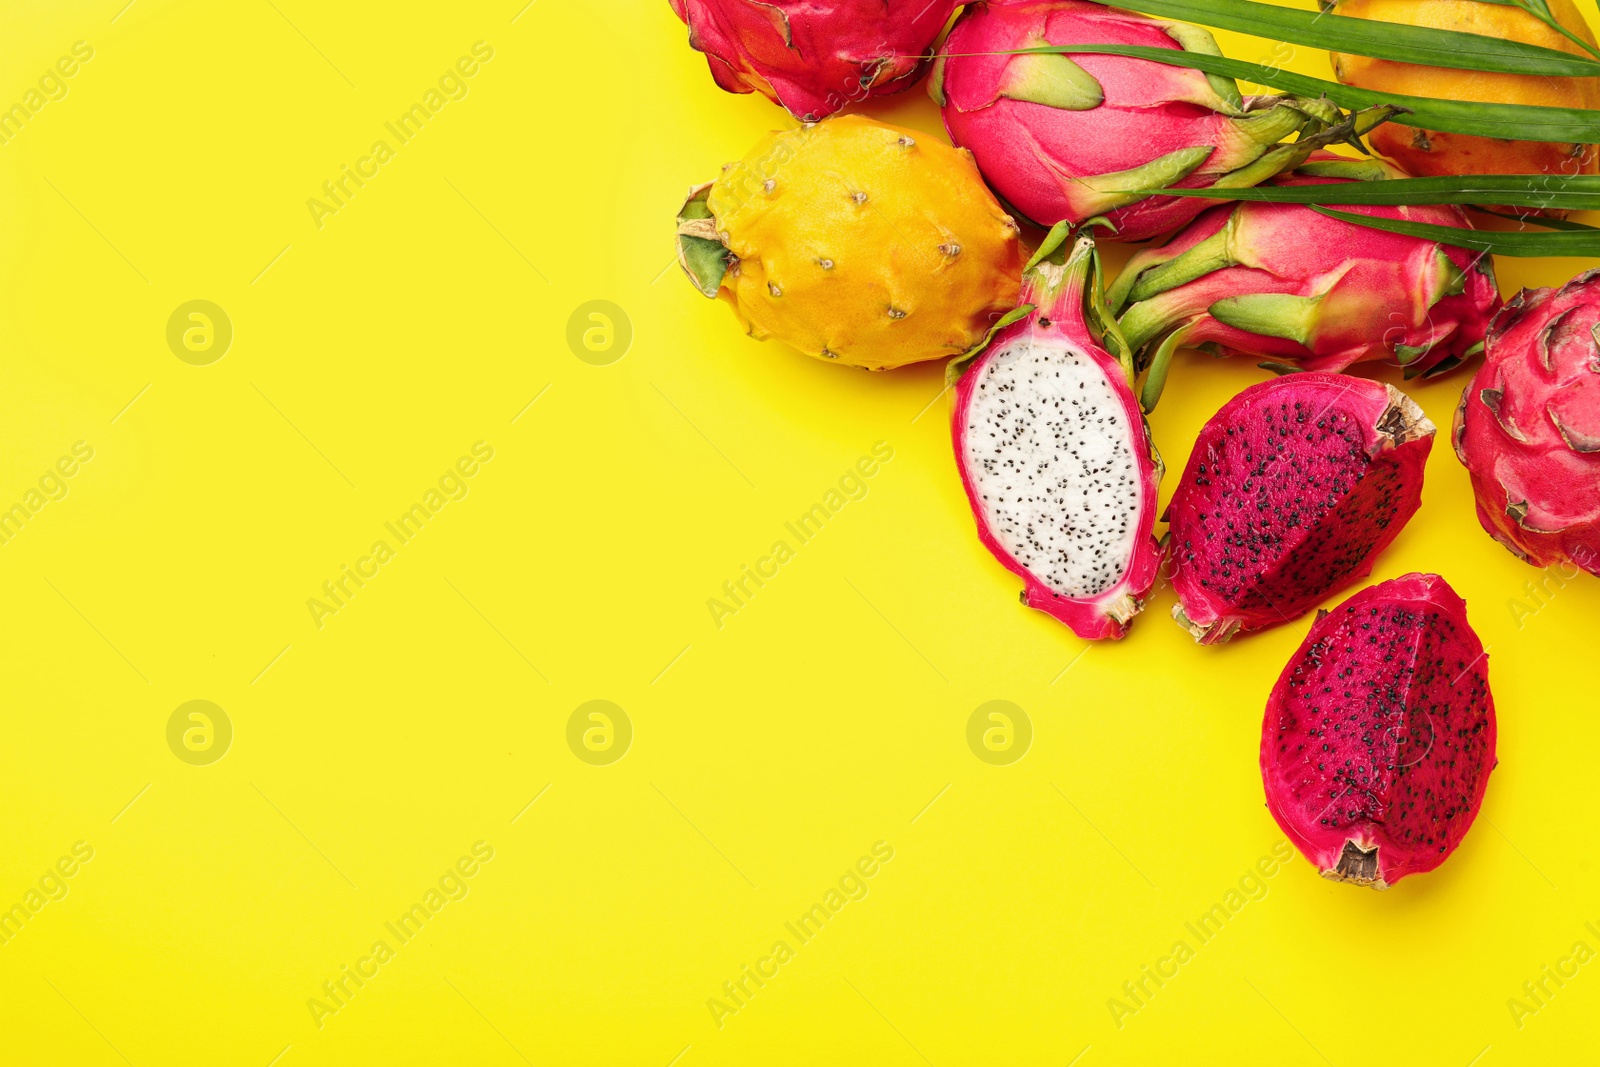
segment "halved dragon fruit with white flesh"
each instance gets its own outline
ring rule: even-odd
[[[1130,382],[1131,361],[1121,362],[1098,343],[1088,323],[1091,316],[1102,326],[1111,323],[1098,289],[1098,262],[1092,237],[1080,235],[1064,262],[1058,262],[1071,229],[1064,224],[1054,229],[1024,274],[1023,307],[1007,319],[980,353],[951,362],[950,373],[955,385],[953,432],[956,458],[982,543],[1007,567],[1025,580],[1023,603],[1056,617],[1084,639],[1122,638],[1156,581],[1161,552],[1153,534],[1161,466]]]

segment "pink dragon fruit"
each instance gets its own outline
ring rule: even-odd
[[[691,47],[704,53],[717,84],[732,93],[761,92],[806,123],[827,117],[851,102],[905,90],[915,82],[931,53],[933,43],[961,0],[670,0],[674,12],[688,24]]]
[[[1340,221],[1299,204],[1247,202],[1211,207],[1164,245],[1134,255],[1107,297],[1128,341],[1150,369],[1143,394],[1147,411],[1159,396],[1173,352],[1180,346],[1201,348],[1215,355],[1238,354],[1312,370],[1341,371],[1358,361],[1395,359],[1409,377],[1441,374],[1481,351],[1489,321],[1501,305],[1489,257],[1465,249]],[[1296,185],[1399,175],[1383,163],[1332,158],[1310,161],[1281,183]],[[1342,211],[1461,227],[1470,225],[1461,210],[1450,206],[1353,206]]]
[[[1489,332],[1484,365],[1466,389],[1455,419],[1455,452],[1470,473],[1482,526],[1514,554],[1539,567],[1568,563],[1600,576],[1600,269],[1582,274],[1560,289],[1521,291],[1496,318]]]
[[[952,361],[955,401],[952,424],[956,459],[982,542],[1006,567],[1024,579],[1023,603],[1056,617],[1084,639],[1119,638],[1143,606],[1159,570],[1160,550],[1153,534],[1161,467],[1130,385],[1128,370],[1094,340],[1086,318],[1086,302],[1098,284],[1094,240],[1081,235],[1064,263],[1057,262],[1069,229],[1058,225],[1024,273],[1022,318],[1004,321],[982,353]]]
[[[1383,890],[1405,876],[1436,869],[1460,843],[1479,812],[1490,772],[1496,764],[1496,722],[1484,649],[1468,622],[1465,603],[1438,574],[1410,574],[1360,591],[1331,612],[1320,616],[1272,690],[1263,725],[1260,760],[1268,807],[1284,832],[1325,877]]]
[[[930,86],[954,143],[971,150],[990,185],[1013,210],[1044,226],[1104,215],[1115,224],[1119,240],[1143,240],[1186,223],[1208,206],[1203,199],[1142,195],[1138,189],[1254,185],[1308,157],[1312,144],[1279,145],[1293,133],[1311,133],[1339,120],[1340,112],[1327,102],[1276,96],[1244,99],[1231,79],[1142,59],[1100,54],[1000,54],[1028,48],[1080,44],[1124,44],[1221,55],[1209,31],[1191,25],[1154,19],[1082,0],[990,0],[969,4],[939,52]]]
[[[1171,574],[1179,602],[1172,615],[1204,645],[1224,641],[1239,633],[1275,626],[1303,615],[1328,595],[1370,574],[1375,557],[1389,546],[1420,505],[1424,469],[1436,428],[1412,400],[1389,385],[1349,376],[1307,372],[1252,385],[1223,406],[1202,429],[1168,511]]]

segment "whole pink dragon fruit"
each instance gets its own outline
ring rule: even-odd
[[[1161,553],[1153,534],[1161,466],[1131,388],[1127,369],[1096,342],[1086,322],[1086,286],[1096,286],[1094,241],[1081,235],[1064,263],[1055,262],[1068,230],[1059,225],[1024,274],[1022,318],[1000,328],[983,352],[951,362],[950,373],[956,384],[952,425],[956,459],[982,542],[1007,568],[1024,578],[1023,603],[1056,617],[1084,639],[1120,638],[1145,601],[1157,577]]]
[[[1363,590],[1319,618],[1273,688],[1263,723],[1260,761],[1268,807],[1283,831],[1326,878],[1382,889],[1409,875],[1435,869],[1458,847],[1480,809],[1489,775],[1496,764],[1496,720],[1484,649],[1468,622],[1465,603],[1438,574],[1410,574]]]
[[[1424,239],[1381,231],[1322,215],[1306,204],[1246,202],[1211,207],[1164,245],[1135,254],[1107,296],[1128,341],[1150,369],[1143,392],[1147,411],[1160,394],[1173,352],[1180,346],[1203,348],[1216,355],[1237,354],[1311,370],[1341,371],[1359,361],[1392,359],[1405,367],[1406,377],[1441,374],[1481,351],[1489,321],[1502,304],[1488,256]],[[1315,160],[1280,183],[1284,185],[1316,184],[1348,180],[1342,175],[1393,176],[1399,173],[1374,161]],[[1369,215],[1460,227],[1470,226],[1461,210],[1451,206],[1352,206],[1341,210]]]
[[[850,102],[901,91],[912,86],[930,55],[933,43],[961,0],[670,0],[674,12],[688,24],[691,47],[704,53],[717,84],[732,93],[761,92],[803,121],[816,121],[835,113]]]
[[[1562,288],[1521,291],[1496,318],[1489,332],[1484,365],[1464,392],[1455,423],[1455,451],[1470,473],[1482,527],[1515,554],[1538,567],[1567,562],[1600,576],[1600,272],[1583,273]]]
[[[1203,644],[1226,641],[1236,634],[1278,625],[1303,615],[1330,594],[1370,574],[1376,556],[1389,546],[1420,505],[1425,465],[1436,429],[1416,403],[1393,387],[1364,379],[1326,373],[1299,373],[1250,386],[1224,405],[1201,431],[1168,511],[1171,575],[1179,602],[1172,616]]]
[[[1221,55],[1209,31],[1191,25],[1154,19],[1082,0],[992,0],[969,4],[939,52],[930,86],[954,143],[971,150],[990,185],[1017,212],[1044,226],[1104,215],[1115,224],[1119,240],[1143,240],[1188,222],[1208,206],[1204,200],[1140,194],[1137,189],[1255,185],[1310,155],[1310,143],[1274,148],[1292,134],[1317,131],[1341,117],[1327,102],[1274,96],[1244,100],[1233,80],[1143,59],[1101,54],[997,54],[1035,47],[1081,44],[1124,44]]]

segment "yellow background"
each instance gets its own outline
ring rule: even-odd
[[[1537,1064],[1588,1058],[1596,1035],[1600,965],[1588,965],[1518,1029],[1506,1002],[1581,940],[1596,948],[1594,655],[1600,582],[1558,584],[1535,615],[1512,609],[1536,573],[1487,538],[1473,519],[1467,480],[1440,433],[1421,511],[1373,576],[1437,569],[1464,595],[1492,659],[1502,758],[1479,822],[1447,866],[1380,895],[1322,881],[1296,856],[1204,946],[1187,930],[1282,840],[1263,806],[1256,761],[1263,700],[1308,622],[1204,650],[1168,620],[1171,591],[1160,592],[1126,642],[1089,647],[1016,601],[1017,582],[979,547],[950,456],[938,366],[873,377],[753,342],[672,267],[671,218],[682,194],[788,118],[764,99],[719,92],[664,0],[323,4],[297,0],[13,0],[0,15],[0,101],[9,107],[81,39],[95,54],[0,152],[0,506],[21,500],[78,440],[95,454],[0,552],[5,730],[0,753],[0,907],[19,901],[80,840],[95,853],[0,951],[4,1063],[153,1064],[1083,1064],[1195,1062]],[[705,606],[879,440],[895,450],[871,484],[720,630]],[[320,630],[306,605],[479,440],[495,457]],[[436,117],[319,229],[306,205],[480,39],[495,53]],[[707,1005],[880,840],[894,859],[720,1029]],[[1186,354],[1152,423],[1172,483],[1204,418],[1263,371]],[[1010,767],[981,763],[965,743],[968,716],[988,700],[1013,700],[1033,723],[1032,749]],[[168,316],[194,298],[225,308],[235,339],[220,362],[189,366],[165,342]],[[633,723],[632,750],[609,767],[581,763],[565,740],[574,708],[613,700]],[[635,336],[621,361],[594,367],[568,349],[568,317],[596,298],[624,308]],[[196,698],[224,708],[235,734],[221,761],[192,767],[166,743],[173,709]],[[408,945],[385,930],[481,840],[495,853]],[[306,1002],[382,938],[395,955],[320,1028]],[[1119,1029],[1106,1003],[1183,939],[1195,956]],[[1503,287],[1562,282],[1584,263],[1500,261]],[[865,110],[931,132],[938,114],[920,90]],[[1466,380],[1460,375],[1411,389],[1442,429]],[[1298,48],[1292,66],[1326,77],[1326,56]],[[1221,35],[1231,55],[1264,57],[1262,42]]]

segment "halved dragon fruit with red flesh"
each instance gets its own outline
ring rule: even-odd
[[[1390,385],[1332,373],[1299,373],[1252,385],[1225,404],[1201,431],[1168,511],[1171,572],[1179,602],[1172,615],[1203,644],[1225,641],[1237,634],[1278,625],[1303,615],[1331,593],[1370,574],[1375,557],[1389,546],[1420,505],[1425,465],[1436,429],[1415,402]]]
[[[1490,771],[1496,766],[1496,720],[1484,648],[1468,622],[1465,604],[1440,575],[1413,573],[1363,590],[1319,618],[1273,688],[1264,719],[1260,759],[1267,804],[1281,828],[1326,878],[1382,889],[1409,875],[1436,869],[1460,843],[1480,810]]]
[[[804,122],[819,121],[853,102],[901,91],[913,85],[930,56],[934,41],[959,4],[957,0],[669,0],[674,11],[688,25],[691,46],[704,54],[718,86],[733,93],[761,92]]]
[[[1023,319],[1000,330],[981,354],[951,364],[956,383],[953,431],[957,462],[983,545],[1025,581],[1023,603],[1052,615],[1085,639],[1121,638],[1158,577],[1160,551],[1153,534],[1161,467],[1124,366],[1096,341],[1086,321],[1085,302],[1096,260],[1092,238],[1081,236],[1063,264],[1037,259],[1025,274],[1022,299],[1032,305]],[[1049,258],[1068,232],[1061,225],[1040,250]]]

